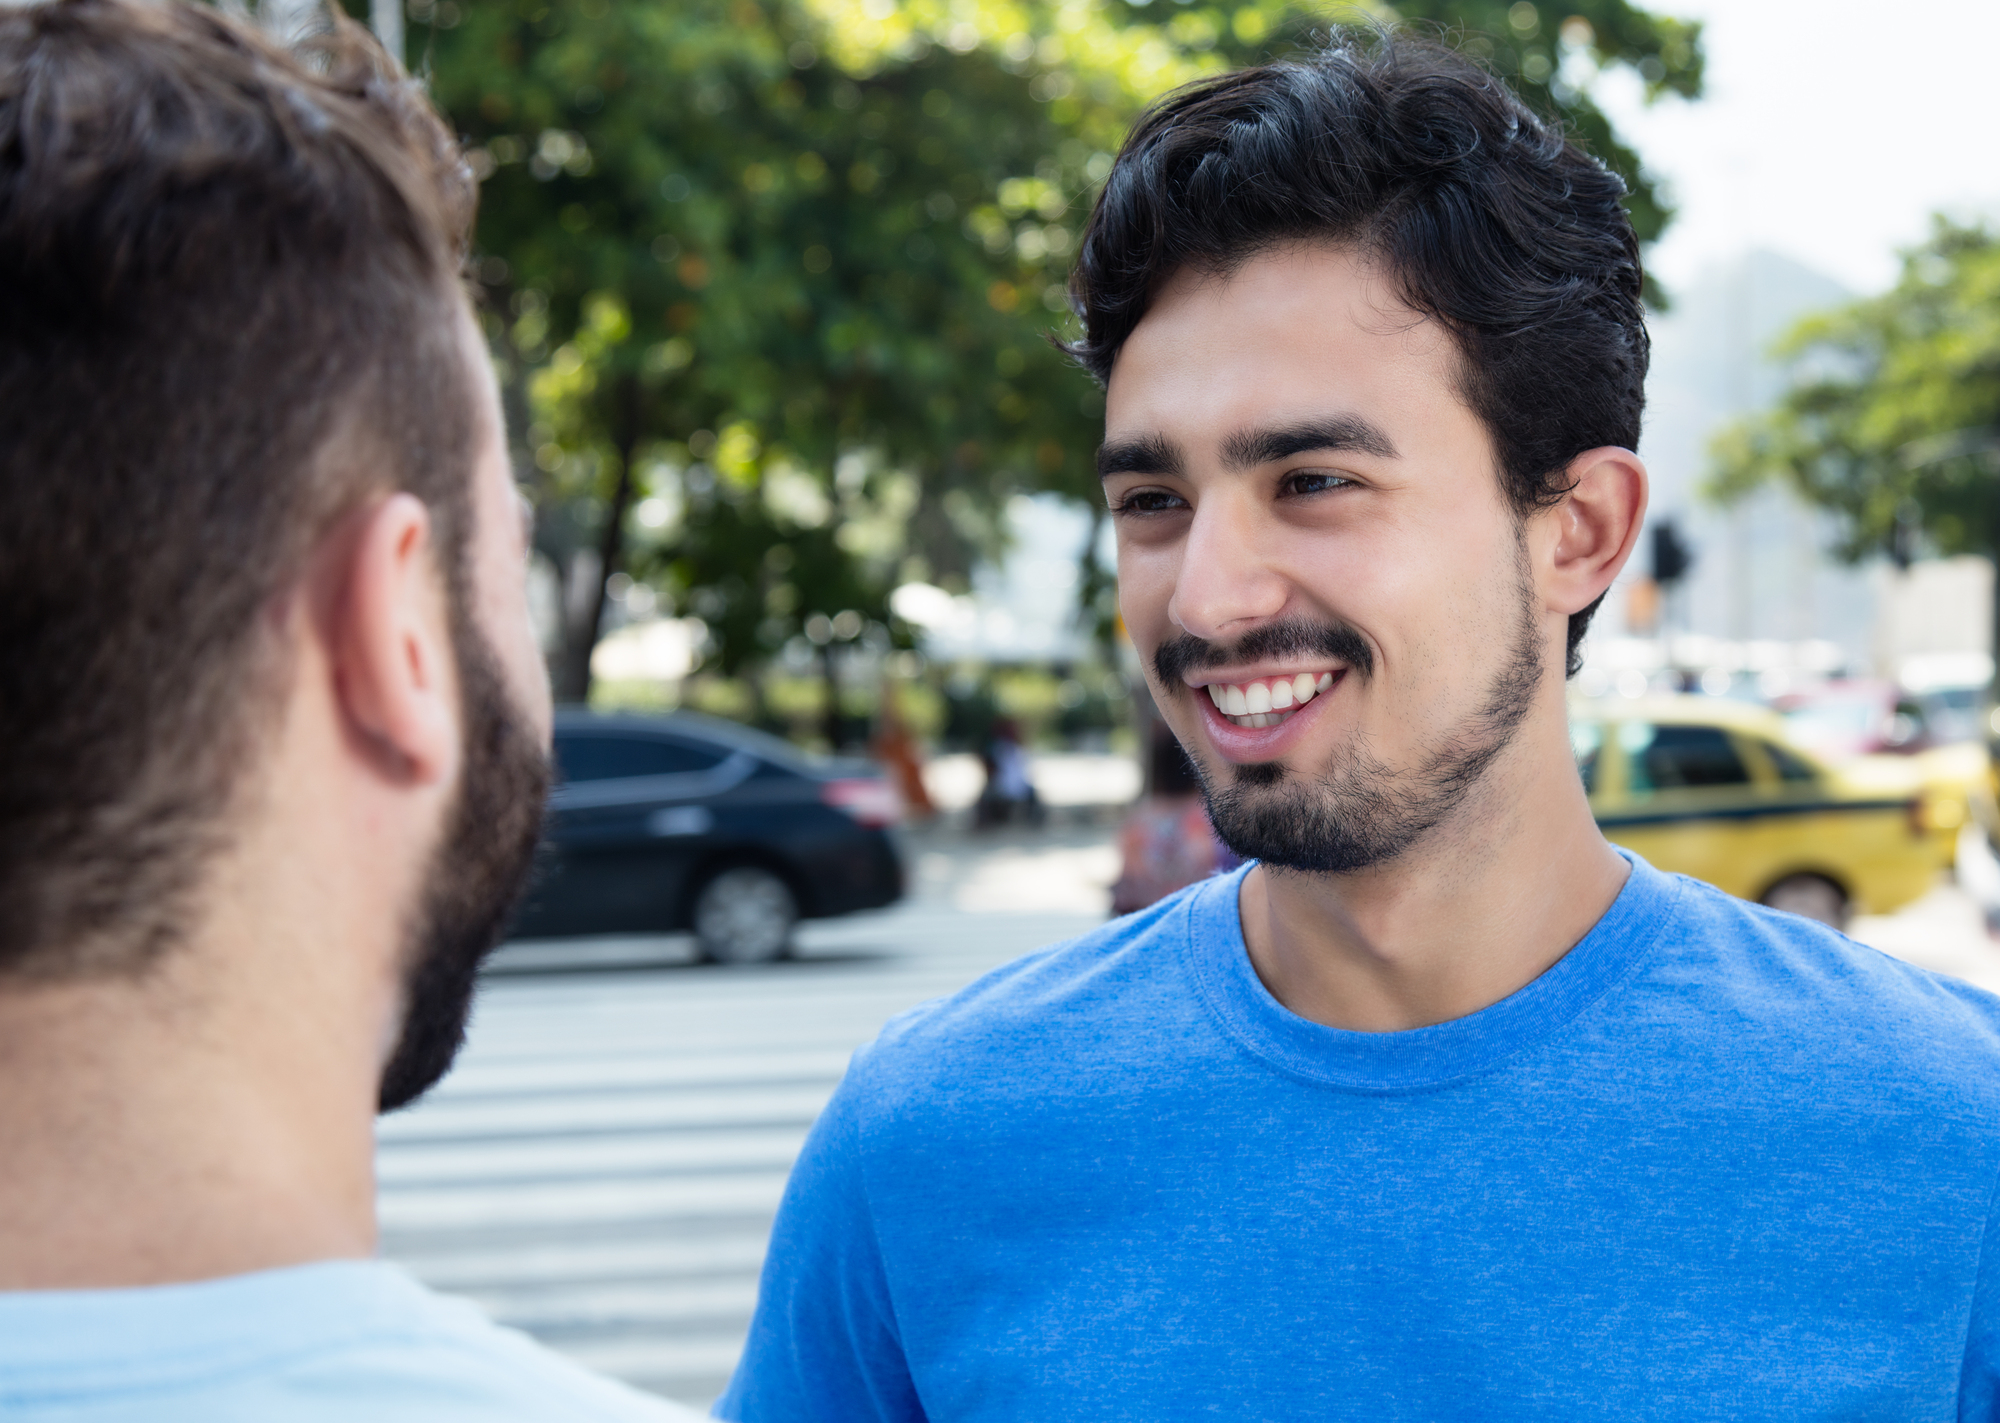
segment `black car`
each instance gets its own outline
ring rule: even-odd
[[[904,869],[886,829],[900,817],[899,797],[867,764],[814,760],[782,740],[730,723],[686,712],[665,716],[613,716],[567,711],[557,713],[554,742],[560,778],[551,798],[546,860],[513,934],[519,938],[693,930],[703,957],[718,962],[762,962],[786,954],[795,922],[889,905],[904,893]]]

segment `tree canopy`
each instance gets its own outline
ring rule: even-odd
[[[1068,321],[1062,286],[1082,221],[1127,127],[1146,103],[1185,81],[1297,48],[1329,23],[1327,14],[1279,0],[1228,5],[1120,0],[683,0],[673,5],[585,0],[420,0],[410,8],[410,59],[466,139],[483,186],[475,265],[509,400],[517,462],[542,511],[540,549],[564,574],[568,626],[556,669],[559,695],[581,697],[611,575],[621,570],[671,607],[708,623],[711,659],[726,671],[754,666],[797,638],[835,625],[895,631],[887,594],[905,580],[960,584],[977,558],[999,551],[1008,496],[1045,490],[1096,503],[1089,458],[1101,431],[1101,395],[1047,340]],[[1631,66],[1656,93],[1699,93],[1699,27],[1607,0],[1548,8],[1489,0],[1412,0],[1343,15],[1379,23],[1415,21],[1483,58],[1627,177],[1635,226],[1650,240],[1668,218],[1657,190],[1589,98],[1588,78],[1601,65]],[[1086,568],[1084,596],[1108,607],[1105,570]]]
[[[1803,320],[1781,340],[1778,353],[1790,363],[1788,389],[1773,410],[1725,429],[1715,442],[1711,490],[1724,500],[1733,499],[1770,480],[1784,481],[1813,504],[1838,514],[1845,532],[1840,552],[1852,560],[1883,553],[1906,563],[1924,543],[1938,553],[2000,555],[2000,236],[1983,225],[1961,225],[1939,218],[1929,241],[1905,255],[1900,279],[1890,292]]]

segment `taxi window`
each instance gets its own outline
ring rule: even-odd
[[[1795,754],[1772,742],[1762,742],[1762,747],[1782,781],[1789,783],[1813,783],[1819,778],[1813,766]]]
[[[1570,729],[1572,746],[1586,795],[1595,794],[1597,772],[1603,736],[1602,724],[1594,722],[1572,722]]]
[[[1687,725],[1657,725],[1629,723],[1621,729],[1620,740],[1628,754],[1628,789],[1636,795],[1660,791],[1748,784],[1750,777],[1727,734],[1717,727]]]

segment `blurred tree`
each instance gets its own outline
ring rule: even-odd
[[[1774,479],[1786,481],[1809,502],[1838,514],[1845,530],[1839,552],[1852,561],[1880,552],[1907,566],[1922,539],[1941,554],[1975,553],[2000,559],[2000,237],[1983,225],[1962,226],[1938,217],[1930,241],[1905,254],[1901,278],[1889,293],[1806,319],[1783,338],[1777,352],[1791,363],[1789,390],[1772,411],[1726,428],[1714,442],[1711,492],[1728,502]],[[1996,651],[2000,651],[2000,605],[1995,608]]]
[[[1325,15],[1282,0],[1215,6],[1092,0],[695,0],[669,7],[586,0],[415,0],[410,55],[466,138],[484,186],[476,262],[524,474],[543,511],[539,547],[560,572],[565,627],[553,668],[560,697],[584,697],[611,576],[621,569],[709,625],[713,657],[727,670],[747,668],[823,624],[889,630],[888,590],[911,578],[960,585],[976,558],[999,551],[1008,495],[1046,489],[1096,504],[1090,454],[1101,432],[1101,397],[1046,341],[1067,318],[1061,285],[1079,228],[1125,129],[1144,103],[1184,81],[1298,47]],[[1488,60],[1542,110],[1560,115],[1627,177],[1641,235],[1656,236],[1667,215],[1654,189],[1588,97],[1590,78],[1605,64],[1635,68],[1653,92],[1699,92],[1699,29],[1609,0],[1577,0],[1546,21],[1532,3],[1416,0],[1345,17],[1419,21]],[[1110,627],[1110,575],[1087,553],[1082,588],[1092,618]]]

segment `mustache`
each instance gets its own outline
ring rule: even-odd
[[[1178,687],[1187,671],[1235,663],[1321,654],[1350,667],[1365,678],[1373,675],[1373,651],[1357,630],[1338,620],[1315,622],[1297,619],[1257,627],[1230,646],[1213,642],[1186,633],[1165,640],[1153,655],[1153,668],[1162,687]]]

